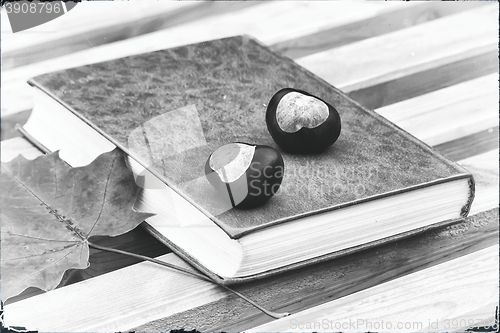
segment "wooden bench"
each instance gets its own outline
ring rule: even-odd
[[[83,2],[60,18],[29,30],[11,34],[2,9],[2,161],[21,154],[31,159],[42,154],[16,132],[14,125],[26,121],[34,102],[24,81],[37,74],[205,40],[243,33],[253,36],[345,91],[356,100],[382,115],[470,170],[475,175],[477,192],[469,218],[460,223],[324,263],[235,287],[239,291],[268,308],[293,313],[290,317],[274,320],[217,286],[150,263],[92,249],[89,269],[68,271],[57,289],[46,293],[31,288],[6,303],[4,310],[6,324],[44,331],[162,331],[179,328],[207,331],[308,331],[383,330],[440,331],[461,330],[485,323],[494,323],[498,302],[498,3],[460,2],[455,3],[303,2],[217,2],[203,3]],[[180,265],[188,265],[139,227],[129,233],[113,238],[100,236],[96,243],[162,259]],[[392,327],[379,327],[383,321],[391,323]]]

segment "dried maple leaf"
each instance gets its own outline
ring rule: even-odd
[[[1,274],[2,300],[14,296],[31,286],[46,290],[52,289],[57,286],[66,270],[72,268],[87,268],[89,256],[88,237],[96,235],[116,236],[134,228],[151,214],[137,213],[133,208],[138,190],[133,175],[126,165],[122,153],[116,149],[100,156],[90,164],[84,167],[72,168],[60,159],[57,152],[30,161],[20,157],[2,165],[2,172],[0,176],[1,242]]]

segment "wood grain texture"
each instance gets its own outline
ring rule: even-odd
[[[460,60],[452,61],[443,65],[437,64],[435,67],[380,83],[372,85],[368,87],[350,91],[348,95],[361,104],[370,109],[375,109],[444,88],[483,76],[492,73],[498,73],[499,69],[497,50],[492,50],[483,54],[470,56]]]
[[[452,141],[443,143],[436,146],[434,148],[446,157],[452,160],[461,160],[470,157],[471,153],[476,154],[481,154],[499,147],[499,128],[497,126],[466,136],[457,139]]]
[[[129,1],[113,5],[109,3],[90,4],[83,2],[79,4],[66,14],[57,19],[26,30],[14,33],[9,29],[2,29],[2,60],[3,70],[38,61],[47,59],[67,53],[108,43],[160,29],[164,26],[181,23],[189,13],[203,14],[210,15],[206,7],[219,7],[218,11],[225,9],[217,5],[188,2],[159,2],[152,6],[146,2],[136,1]],[[234,6],[224,7],[229,9]]]
[[[32,100],[31,93],[26,91],[25,81],[31,77],[39,74],[140,53],[153,51],[178,45],[242,33],[251,35],[266,43],[272,43],[299,37],[326,28],[346,25],[387,12],[401,8],[402,4],[393,3],[389,4],[366,3],[360,4],[332,3],[320,2],[314,3],[290,2],[285,5],[277,3],[266,4],[211,18],[204,19],[133,38],[99,46],[13,69],[2,73],[2,114],[8,114],[32,108]],[[374,62],[384,59],[387,55],[378,52],[374,54],[368,50],[361,50],[359,54],[368,54],[374,58]],[[451,58],[443,62],[434,62],[436,66],[460,60],[467,55],[461,55],[459,60]],[[332,67],[320,62],[318,68],[322,69]],[[253,24],[257,19],[263,23],[258,25]],[[410,37],[401,35],[403,41]],[[405,7],[417,5],[406,3]],[[298,19],[305,24],[297,24]],[[348,59],[356,58],[349,54]],[[389,59],[388,64],[395,63]],[[322,75],[321,70],[315,73]],[[423,33],[431,33],[431,29]],[[451,42],[457,44],[460,48],[460,43]],[[449,18],[456,16],[452,14]],[[469,29],[473,31],[478,29]],[[329,57],[324,60],[328,61]]]
[[[89,33],[90,38],[95,31],[109,28],[121,23],[129,23],[142,18],[147,19],[158,15],[162,15],[179,9],[191,7],[195,10],[191,3],[178,4],[174,3],[161,3],[156,6],[151,6],[142,1],[135,1],[133,0],[126,3],[116,5],[112,5],[108,3],[102,3],[95,5],[84,3],[78,4],[78,9],[73,8],[64,15],[60,16],[57,20],[52,20],[40,25],[21,31],[13,33],[7,16],[6,11],[2,11],[2,21],[5,19],[1,26],[2,47],[2,55],[9,56],[10,52],[22,51],[34,47],[45,44],[49,48],[54,45],[50,42],[55,42],[59,40],[69,42],[63,38],[71,36],[77,36],[85,31]],[[141,26],[140,22],[136,22]]]
[[[2,115],[9,114],[32,108],[32,99],[31,92],[26,91],[26,82],[29,78],[44,73],[118,58],[197,42],[240,34],[248,34],[266,43],[273,43],[308,34],[322,29],[350,23],[404,6],[413,7],[414,3],[377,3],[317,2],[296,1],[292,2],[276,2],[264,3],[234,12],[208,17],[140,36],[102,45],[41,61],[2,72]]]
[[[331,261],[326,265],[313,266],[305,270],[295,271],[269,279],[239,287],[238,290],[274,310],[296,312],[364,289],[448,260],[464,255],[480,248],[497,244],[498,227],[496,223],[498,209],[488,218],[490,222],[480,222],[486,215],[477,216],[461,224],[427,233],[352,256]],[[255,311],[236,299],[229,297],[219,301],[136,328],[137,331],[158,331],[182,327],[186,329],[196,328],[203,331],[241,331],[268,321],[272,319]],[[466,240],[473,228],[487,239]],[[491,223],[490,227],[484,226]]]
[[[420,271],[341,298],[246,331],[249,332],[270,332],[287,331],[301,332],[305,331],[328,332],[340,329],[347,331],[393,331],[404,332],[457,331],[479,326],[493,326],[495,322],[495,313],[498,306],[498,246],[491,246],[486,248]]]
[[[406,6],[384,13],[383,12],[374,17],[370,17],[359,21],[328,29],[323,29],[312,34],[291,39],[276,43],[271,45],[271,49],[291,58],[298,58],[366,39],[407,28],[453,14],[474,8],[486,4],[478,2],[463,2],[458,5],[457,4],[442,2],[436,2],[434,3],[421,3],[417,6],[412,7]]]
[[[225,296],[226,292],[208,282],[172,271],[160,266],[147,262],[134,265],[103,275],[104,279],[99,278],[91,279],[17,302],[5,306],[5,323],[9,326],[22,326],[43,331],[59,332],[64,331],[69,332],[82,331],[86,332],[117,331],[126,330],[130,327],[171,314],[191,308],[209,301],[213,301]],[[188,267],[182,260],[172,254],[168,254],[158,258],[173,264]],[[126,298],[126,302],[120,302]]]
[[[176,328],[194,328],[210,331],[239,331],[270,321],[270,318],[257,311],[239,299],[222,292],[213,286],[147,263],[140,263],[107,274],[8,305],[5,309],[5,320],[8,325],[18,325],[50,331],[91,331],[95,332],[131,329],[136,325],[136,331],[163,331]],[[471,217],[462,223],[430,231],[420,235],[376,248],[372,250],[341,258],[305,269],[291,271],[275,277],[238,286],[236,289],[269,308],[297,312],[396,278],[464,255],[498,243],[498,208]],[[160,258],[169,262],[181,262],[172,253]],[[62,308],[58,305],[69,297],[72,301]],[[77,319],[70,314],[79,313]]]
[[[437,145],[485,130],[498,125],[498,74],[496,73],[465,82],[446,88],[438,90],[377,109],[376,112],[402,128],[408,130],[415,136],[430,145]]]
[[[201,19],[241,10],[247,7],[262,4],[258,1],[238,2],[208,2],[178,1],[163,1],[153,4],[140,1],[128,1],[113,5],[105,3],[90,4],[83,2],[74,8],[68,14],[41,26],[34,27],[26,31],[18,32],[14,36],[5,33],[1,35],[8,38],[2,40],[2,63],[4,70],[37,62],[75,52],[131,38],[195,21]]]
[[[154,51],[197,42],[240,34],[246,34],[251,35],[264,42],[269,43],[276,42],[297,37],[326,28],[347,24],[404,6],[414,8],[414,4],[383,4],[335,3],[296,1],[295,2],[279,3],[274,2],[266,3],[257,2],[258,6],[252,7],[229,13],[222,12],[214,17],[208,17],[196,20],[151,33],[104,45],[99,45],[84,51],[75,52],[71,55],[48,59],[29,66],[25,66],[8,71],[6,79],[22,78],[26,79],[45,72],[53,71],[121,57]],[[299,19],[302,24],[296,24]],[[258,20],[261,24],[254,24]]]
[[[402,30],[336,48],[297,59],[298,63],[344,91],[348,92],[411,74],[451,62],[497,49],[496,39],[498,28],[497,16],[498,5],[486,6],[449,16]],[[449,30],[450,25],[455,28]]]

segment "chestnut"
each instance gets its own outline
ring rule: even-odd
[[[304,91],[291,88],[284,88],[275,93],[268,104],[266,114],[266,122],[268,130],[274,140],[284,151],[292,153],[318,153],[325,150],[337,140],[341,131],[341,119],[336,109],[331,105],[319,98]]]
[[[284,162],[280,152],[271,147],[263,145],[256,145],[240,142],[235,142],[221,146],[210,155],[207,160],[205,166],[205,174],[208,180],[216,189],[221,197],[229,198],[232,207],[246,209],[256,207],[263,204],[273,196],[278,190],[281,184],[284,172]]]

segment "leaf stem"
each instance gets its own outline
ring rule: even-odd
[[[282,313],[274,312],[266,309],[244,295],[237,291],[203,274],[175,265],[168,263],[158,259],[145,256],[121,250],[98,245],[89,241],[88,242],[89,247],[105,251],[110,252],[116,253],[133,257],[173,269],[198,278],[215,284],[224,289],[236,295],[264,313],[269,316],[276,319],[285,317],[291,314],[287,313],[288,312]]]

